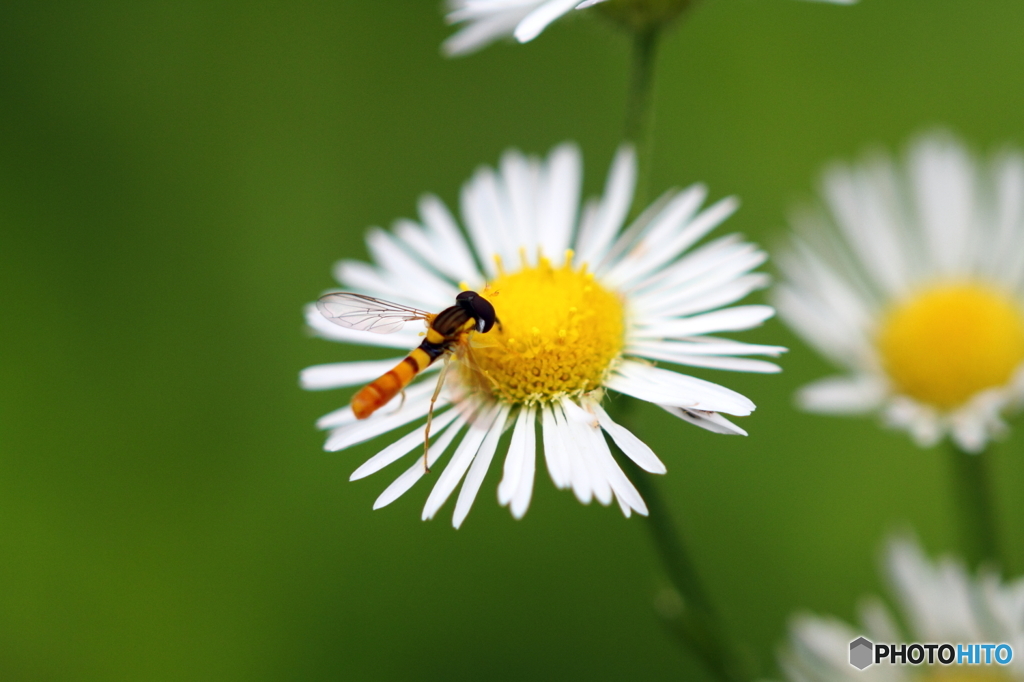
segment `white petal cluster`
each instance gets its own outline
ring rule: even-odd
[[[451,306],[461,281],[477,291],[497,275],[496,255],[506,264],[536,265],[540,254],[553,257],[573,248],[575,266],[585,263],[601,285],[622,297],[628,314],[624,353],[609,369],[605,387],[653,403],[684,420],[717,433],[746,434],[719,413],[744,417],[755,408],[750,399],[716,384],[656,366],[654,362],[748,372],[777,372],[776,364],[743,356],[776,356],[786,349],[709,336],[758,326],[775,312],[765,304],[727,307],[767,284],[767,275],[752,272],[767,254],[733,234],[695,246],[738,207],[735,198],[726,198],[701,210],[708,191],[701,185],[668,192],[623,232],[636,181],[636,159],[632,148],[621,148],[612,164],[603,196],[579,207],[582,164],[577,147],[567,144],[555,148],[545,161],[510,151],[503,156],[498,171],[483,166],[462,189],[461,205],[468,241],[444,203],[430,194],[419,201],[420,221],[398,220],[390,231],[373,228],[366,239],[374,264],[348,260],[338,262],[334,275],[345,289],[434,312]],[[581,502],[618,503],[624,514],[648,512],[643,500],[612,457],[604,433],[643,470],[664,474],[665,466],[648,446],[611,419],[600,403],[605,390],[599,388],[582,396],[556,398],[539,405],[510,405],[454,389],[442,391],[434,413],[430,465],[453,450],[424,507],[423,519],[433,517],[462,481],[452,522],[458,528],[467,514],[506,430],[512,431],[498,492],[498,500],[520,518],[529,506],[541,442],[547,469],[556,487],[571,490]],[[425,418],[437,377],[421,377],[399,398],[360,422],[348,406],[320,418],[317,426],[330,432],[324,449],[337,451],[415,423],[421,423],[380,451],[352,474],[353,480],[365,477],[412,453],[411,464],[377,499],[375,509],[393,501],[425,475],[422,454]],[[303,370],[300,383],[308,390],[347,387],[370,382],[402,359],[400,355],[387,360],[320,365]],[[357,331],[330,324],[310,305],[306,320],[317,335],[337,341],[410,350],[421,341],[416,323],[390,336]]]
[[[924,554],[916,542],[908,538],[898,538],[890,541],[885,558],[885,569],[900,611],[900,621],[907,625],[904,632],[884,604],[877,598],[866,601],[861,610],[862,627],[856,628],[837,619],[805,615],[796,616],[791,624],[789,645],[780,656],[780,665],[790,682],[838,682],[844,680],[864,682],[910,682],[935,674],[928,666],[871,666],[862,671],[848,664],[849,643],[861,635],[874,642],[899,643],[941,643],[976,642],[1009,643],[1017,652],[1024,643],[1024,578],[1005,583],[995,573],[982,573],[976,577],[970,576],[960,562],[948,557],[932,563]],[[1024,661],[1015,655],[1010,664],[998,667],[1012,678],[1024,679]]]
[[[875,342],[881,318],[891,304],[905,299],[921,287],[947,280],[980,281],[1010,293],[1024,308],[1024,157],[1016,153],[1000,153],[983,166],[950,134],[932,133],[913,142],[903,164],[882,153],[873,154],[857,165],[836,164],[825,172],[821,190],[828,210],[808,210],[793,216],[794,235],[789,245],[776,259],[785,278],[774,288],[774,302],[783,320],[820,354],[845,370],[844,375],[827,377],[802,388],[797,401],[807,411],[834,414],[881,413],[888,425],[907,431],[920,446],[932,446],[948,434],[964,450],[976,453],[1007,430],[1000,414],[1019,407],[1024,396],[1024,366],[1003,386],[979,392],[958,408],[943,410],[898,393],[886,376]]]
[[[526,43],[534,39],[551,23],[574,9],[585,9],[606,0],[497,0],[451,0],[446,18],[449,24],[460,24],[461,28],[444,42],[442,49],[449,57],[473,53],[502,38],[513,37],[520,43]],[[810,0],[838,4],[854,4],[858,0]]]

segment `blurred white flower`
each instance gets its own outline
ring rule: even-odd
[[[485,334],[473,332],[448,375],[433,421],[430,462],[440,458],[464,429],[465,433],[428,498],[422,518],[432,518],[465,476],[453,517],[456,528],[464,521],[506,428],[513,429],[497,498],[518,518],[526,512],[532,495],[540,424],[545,462],[555,486],[572,490],[582,503],[617,501],[624,513],[648,513],[643,500],[612,458],[605,433],[646,472],[665,473],[665,466],[646,444],[610,418],[600,404],[607,388],[656,404],[677,417],[717,433],[746,434],[718,413],[745,416],[755,408],[751,401],[728,388],[655,366],[654,362],[748,372],[777,372],[776,364],[737,356],[779,354],[781,347],[749,344],[706,335],[754,328],[775,313],[765,305],[728,306],[767,284],[766,275],[750,272],[767,258],[764,252],[733,234],[692,248],[738,207],[735,198],[726,198],[701,211],[708,190],[702,185],[668,192],[620,235],[633,198],[637,164],[631,147],[620,150],[610,170],[604,196],[579,207],[582,161],[575,145],[554,148],[546,161],[506,152],[497,171],[481,167],[462,190],[462,209],[468,240],[439,198],[427,196],[420,201],[420,222],[399,220],[391,232],[373,228],[366,241],[376,264],[341,260],[334,274],[345,289],[435,313],[452,305],[461,286],[482,293],[494,306],[501,324]],[[331,430],[324,449],[338,451],[424,419],[436,381],[421,374],[404,395],[360,421],[349,406],[319,419],[318,427]],[[403,359],[323,365],[304,369],[300,381],[308,390],[353,386],[373,380]],[[421,342],[414,324],[388,336],[335,326],[310,305],[306,321],[318,335],[337,341],[412,350]],[[425,427],[422,423],[355,470],[353,481],[375,472],[410,453],[422,453]],[[376,500],[375,509],[394,501],[425,474],[423,457],[414,454],[412,465]]]
[[[983,572],[976,577],[969,575],[960,561],[947,557],[933,563],[928,559],[915,541],[905,538],[890,540],[885,559],[885,571],[899,607],[899,622],[906,625],[905,632],[880,599],[868,599],[861,608],[862,627],[856,628],[834,618],[803,614],[793,618],[789,642],[780,655],[780,665],[787,679],[796,682],[910,682],[922,680],[991,680],[1024,678],[1024,657],[1015,655],[1009,664],[980,666],[873,665],[859,671],[849,663],[849,643],[862,635],[873,642],[896,643],[1007,643],[1017,652],[1024,650],[1024,578],[1005,583],[995,573]]]
[[[890,425],[908,431],[920,446],[934,445],[948,433],[961,449],[976,453],[1007,428],[1000,415],[1019,407],[1024,396],[1024,156],[1006,152],[981,165],[950,135],[934,134],[916,140],[901,165],[879,152],[855,166],[837,165],[825,172],[822,191],[829,211],[805,211],[794,218],[795,235],[777,261],[785,277],[773,296],[781,316],[807,343],[846,372],[808,385],[798,395],[799,404],[809,411],[838,414],[881,413]]]
[[[449,57],[473,53],[499,39],[512,36],[521,44],[534,39],[553,21],[575,9],[584,9],[601,3],[605,0],[496,0],[449,0],[449,9],[446,19],[449,24],[462,24],[461,28],[444,42],[442,49]],[[854,4],[858,0],[810,0],[838,4]],[[617,3],[630,2],[635,0],[607,0]]]

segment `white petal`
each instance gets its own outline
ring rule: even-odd
[[[582,161],[578,147],[572,144],[561,144],[549,154],[545,175],[541,180],[539,196],[541,203],[538,219],[538,239],[542,252],[556,263],[561,262],[562,256],[569,247],[573,228],[576,221],[582,176]]]
[[[525,425],[525,442],[523,446],[522,469],[517,486],[510,503],[510,509],[514,518],[521,519],[525,514],[529,506],[534,485],[536,458],[536,433],[535,428],[536,410],[535,406],[526,407],[527,415]]]
[[[771,374],[781,372],[781,367],[773,363],[765,361],[743,358],[712,356],[689,356],[680,354],[671,359],[661,358],[673,363],[687,366],[700,367],[730,371]]]
[[[594,404],[592,408],[601,426],[609,435],[620,449],[641,468],[651,473],[658,474],[663,474],[667,471],[666,467],[649,446],[644,443],[634,434],[626,428],[616,423],[598,404]]]
[[[453,455],[451,460],[439,477],[426,502],[422,514],[422,520],[431,519],[445,502],[462,479],[477,453],[484,439],[489,432],[498,413],[498,405],[478,413],[475,419],[471,419],[469,429]]]
[[[593,437],[595,430],[606,448],[596,418],[583,410],[570,399],[566,398],[560,402],[566,419],[566,425],[577,450],[577,466],[586,471],[586,479],[592,489],[594,497],[604,506],[609,505],[613,498],[613,490],[603,469],[603,465],[597,457],[596,444]]]
[[[943,422],[939,414],[929,406],[921,404],[905,396],[893,396],[884,407],[884,418],[890,426],[909,432],[916,444],[921,447],[930,447],[936,444],[942,439],[945,430]]]
[[[754,291],[762,289],[768,285],[771,277],[762,273],[754,273],[737,278],[733,281],[703,288],[703,291],[698,291],[696,287],[690,291],[689,295],[677,297],[674,302],[661,304],[656,309],[651,311],[652,316],[656,315],[664,317],[689,316],[731,305],[741,300]]]
[[[677,255],[695,233],[690,229],[688,222],[708,194],[705,185],[697,184],[673,196],[667,204],[647,226],[639,238],[629,244],[626,252],[608,272],[605,279],[614,286],[620,288],[625,287],[637,277],[648,277],[664,263]]]
[[[396,479],[374,502],[373,509],[379,509],[391,503],[410,489],[426,473],[422,456],[407,470]],[[428,455],[428,466],[432,467],[444,453],[461,430],[465,425],[467,420],[464,415],[460,415],[458,419],[443,432],[435,442],[431,444]]]
[[[624,354],[648,357],[650,353],[670,353],[690,355],[765,355],[775,357],[787,351],[786,347],[744,343],[725,340],[711,340],[711,337],[699,337],[686,341],[672,341],[650,340],[632,342],[624,350]]]
[[[726,435],[737,435],[748,436],[747,432],[715,412],[687,409],[662,404],[658,406],[679,418],[699,427],[715,433]]]
[[[637,218],[623,231],[619,233],[610,247],[600,260],[591,264],[591,270],[603,279],[607,277],[607,273],[616,265],[656,219],[663,213],[665,209],[679,194],[678,190],[672,189],[665,192],[645,208]]]
[[[468,281],[472,279],[474,268],[466,269],[464,265],[458,262],[447,242],[435,234],[430,233],[417,223],[410,220],[403,219],[395,222],[392,229],[397,238],[405,245],[407,249],[416,254],[425,261],[433,268],[455,282]]]
[[[369,459],[352,473],[349,480],[354,482],[379,471],[417,448],[422,452],[426,423],[414,430],[388,446]],[[443,412],[435,412],[431,426],[432,436],[436,436],[459,415],[459,410],[454,408]]]
[[[892,197],[899,185],[897,181],[891,182],[883,179],[895,180],[897,176],[888,159],[877,159],[870,171],[855,172],[837,165],[825,173],[823,190],[838,226],[861,266],[889,294],[898,295],[908,288],[910,268],[905,255],[908,251],[901,235],[908,234],[905,214]]]
[[[881,599],[875,598],[869,598],[863,602],[858,610],[869,637],[874,641],[882,641],[897,642],[901,637],[901,629]]]
[[[809,345],[820,354],[834,363],[852,370],[864,370],[873,364],[875,353],[873,347],[869,346],[859,334],[851,333],[841,325],[827,323],[822,320],[831,320],[828,313],[823,310],[821,304],[813,300],[803,291],[785,284],[778,284],[773,289],[772,302],[785,322]]]
[[[383,375],[404,359],[405,355],[397,358],[373,361],[346,362],[317,365],[305,368],[300,373],[300,386],[307,390],[318,390],[338,388],[359,385],[372,381]]]
[[[498,14],[472,21],[444,41],[442,45],[442,51],[448,56],[462,56],[470,54],[479,50],[500,38],[510,36],[522,17],[522,13],[513,12]]]
[[[421,197],[418,206],[421,219],[428,231],[442,246],[442,252],[446,255],[453,275],[458,280],[464,280],[472,287],[479,287],[483,282],[483,278],[476,266],[468,246],[453,217],[443,202],[435,196],[427,194]]]
[[[396,301],[409,305],[413,305],[413,301],[403,300],[407,293],[401,281],[397,281],[392,273],[388,273],[365,262],[344,259],[336,262],[333,268],[333,276],[344,289],[354,291],[379,298]]]
[[[589,504],[593,498],[594,491],[589,470],[574,433],[568,422],[562,406],[557,403],[552,405],[552,411],[555,421],[557,433],[564,447],[569,461],[570,469],[571,484],[574,494],[581,503]]]
[[[875,377],[862,375],[860,376],[834,376],[816,381],[801,388],[797,395],[797,402],[801,409],[811,412],[833,414],[861,414],[877,410],[885,399],[886,389],[884,382]]]
[[[712,241],[697,248],[657,273],[652,273],[633,288],[633,296],[646,303],[650,297],[657,297],[672,296],[682,287],[687,286],[709,274],[718,272],[736,259],[745,259],[759,250],[754,244],[744,242],[739,234],[730,234]]]
[[[450,22],[456,22],[474,18],[486,17],[498,13],[505,13],[518,10],[523,12],[523,16],[546,0],[450,0],[451,11],[445,18]]]
[[[526,448],[527,439],[526,434],[527,429],[533,429],[533,421],[528,421],[529,413],[527,409],[521,408],[515,422],[512,438],[503,468],[503,477],[498,488],[498,499],[500,504],[504,506],[509,504],[518,488],[524,469],[523,461],[527,455]]]
[[[775,314],[773,307],[762,305],[746,305],[733,307],[682,319],[671,319],[664,321],[644,321],[645,325],[632,331],[631,335],[636,338],[675,338],[727,331],[741,331],[758,326]]]
[[[669,240],[651,239],[652,257],[647,260],[643,270],[631,274],[628,281],[623,283],[633,285],[644,282],[650,275],[677,258],[677,257],[734,213],[739,208],[739,201],[734,197],[728,197],[717,202],[703,211],[687,224],[683,230]]]
[[[633,308],[639,314],[654,316],[670,316],[687,315],[730,304],[757,289],[766,286],[769,280],[767,274],[744,274],[762,263],[768,256],[764,252],[751,248],[746,253],[740,252],[718,266],[711,272],[701,277],[692,278],[685,282],[674,283],[670,289],[659,287],[636,296]]]
[[[331,429],[353,423],[357,421],[355,416],[350,406],[346,406],[331,412],[317,420],[316,424],[316,428],[323,430]]]
[[[482,484],[506,424],[510,409],[508,405],[500,405],[496,418],[471,465],[457,500],[453,516],[453,525],[456,529],[460,527],[468,514]]]
[[[549,473],[556,488],[563,489],[570,487],[571,483],[571,467],[568,454],[560,436],[553,412],[550,406],[541,407],[542,434],[545,458]]]
[[[635,151],[632,146],[624,145],[619,148],[608,174],[605,189],[593,222],[588,224],[589,229],[580,233],[577,246],[577,263],[590,263],[592,272],[604,258],[626,218],[631,204],[636,184],[637,164]]]
[[[493,171],[487,168],[480,168],[464,186],[461,195],[462,214],[479,261],[486,275],[490,278],[497,276],[496,256],[508,261],[510,254],[504,243],[504,236],[512,229],[508,222],[507,210],[501,203],[497,187],[497,181]]]
[[[929,136],[918,141],[911,150],[908,160],[908,168],[917,209],[922,221],[922,235],[930,255],[934,275],[953,276],[965,274],[967,262],[972,254],[971,231],[977,224],[974,207],[976,194],[974,164],[965,149],[951,138],[940,136]]]
[[[668,345],[671,342],[662,342],[658,344],[648,344],[646,352],[637,355],[655,360],[660,360],[676,364],[734,371],[765,373],[777,373],[782,370],[779,366],[769,362],[744,358],[702,354],[688,354],[684,352],[680,352]]]
[[[514,34],[515,38],[521,43],[529,42],[542,32],[549,24],[578,5],[578,0],[549,0],[525,17],[516,28]]]
[[[998,281],[1006,282],[1010,290],[1016,289],[1024,275],[1024,214],[1024,158],[1015,153],[1007,153],[996,159],[993,167],[995,198],[995,223],[993,239],[994,243],[987,255],[991,260],[987,263],[981,264],[983,271],[993,271]]]
[[[458,288],[429,269],[404,249],[393,235],[379,228],[373,228],[368,233],[366,238],[367,246],[374,260],[386,271],[399,274],[406,281],[415,283],[415,287],[408,292],[408,296],[416,295],[416,301],[451,301],[459,292]]]
[[[914,541],[904,538],[897,538],[890,542],[887,554],[887,569],[912,630],[923,641],[977,641],[985,637],[974,606],[975,600],[972,582],[961,563],[948,559],[932,564]]]
[[[621,362],[607,382],[608,387],[625,394],[653,403],[706,411],[719,412],[741,416],[749,415],[755,408],[754,403],[739,393],[713,383],[667,370],[643,364],[635,361],[626,360]]]
[[[597,478],[606,482],[608,488],[619,502],[624,514],[628,517],[630,508],[643,515],[647,515],[648,510],[641,497],[612,456],[610,450],[601,430],[598,419],[571,401],[563,401],[563,406],[574,412],[586,440],[587,453],[597,472]],[[603,504],[609,503],[601,500]]]
[[[517,259],[512,263],[506,262],[506,266],[519,265],[519,258],[525,256],[529,265],[535,265],[539,206],[539,165],[535,159],[528,159],[517,150],[509,150],[502,157],[500,164],[500,181],[498,188],[501,198],[500,202],[507,212],[509,229],[504,235],[507,239],[506,254]]]
[[[779,300],[796,299],[792,304],[810,311],[811,323],[830,329],[830,335],[841,340],[840,346],[848,354],[866,355],[866,348],[874,348],[875,327],[883,305],[876,297],[856,282],[856,277],[827,257],[819,255],[805,242],[794,238],[792,252],[780,254],[778,262],[790,280],[791,286],[777,288],[776,295]]]

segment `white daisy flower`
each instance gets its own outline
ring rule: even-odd
[[[375,264],[345,260],[337,264],[335,274],[344,289],[436,313],[453,305],[461,287],[477,291],[494,305],[500,323],[486,333],[474,332],[446,380],[432,420],[431,466],[465,432],[428,498],[422,517],[431,519],[465,477],[453,514],[456,528],[464,521],[506,428],[513,429],[497,497],[519,519],[531,500],[539,441],[552,480],[559,489],[571,488],[581,503],[617,501],[625,515],[648,512],[644,502],[613,459],[603,431],[643,470],[664,474],[665,466],[648,446],[610,417],[600,404],[607,388],[656,404],[675,416],[717,433],[746,434],[718,413],[743,416],[755,409],[751,400],[729,389],[655,365],[654,361],[745,372],[777,372],[776,364],[738,356],[779,354],[783,347],[748,344],[707,335],[756,327],[775,313],[766,305],[728,306],[767,284],[766,275],[750,272],[765,261],[766,254],[734,234],[691,248],[737,208],[737,200],[728,197],[700,211],[708,190],[701,185],[667,193],[620,235],[631,203],[636,177],[636,158],[631,148],[622,148],[614,160],[603,197],[586,203],[578,220],[582,161],[575,145],[555,147],[546,161],[509,151],[502,158],[499,171],[481,167],[462,190],[462,210],[468,241],[441,200],[429,194],[419,201],[420,221],[399,220],[390,232],[374,227],[366,239]],[[350,406],[322,417],[317,426],[331,431],[324,448],[335,452],[424,419],[438,379],[421,375],[399,399],[358,422]],[[389,445],[356,470],[351,480],[362,478],[413,452],[412,465],[376,500],[375,509],[394,501],[425,474],[423,423]],[[353,386],[375,379],[403,360],[401,356],[387,360],[320,365],[303,370],[300,383],[309,390]],[[316,334],[331,340],[411,350],[421,342],[422,322],[383,336],[336,326],[309,305],[306,319]]]
[[[867,600],[861,609],[862,628],[855,628],[837,619],[805,615],[798,616],[791,622],[789,646],[780,654],[780,666],[790,682],[908,682],[941,679],[997,682],[1001,679],[1024,680],[1024,659],[1015,655],[1008,665],[971,666],[964,669],[953,664],[937,675],[934,665],[874,665],[860,671],[849,664],[849,644],[862,635],[874,642],[897,643],[1007,643],[1018,653],[1024,646],[1024,578],[1005,583],[995,573],[983,572],[976,577],[969,575],[961,562],[948,557],[935,562],[929,561],[915,541],[901,537],[890,542],[885,556],[885,570],[900,609],[900,621],[907,626],[904,632],[880,599]]]
[[[908,431],[920,446],[931,446],[949,434],[960,449],[975,453],[1007,429],[1000,415],[1019,407],[1024,393],[1024,157],[1014,152],[998,155],[982,166],[949,135],[934,134],[915,141],[902,165],[879,153],[857,166],[836,165],[824,174],[823,191],[829,211],[807,211],[794,218],[796,235],[778,261],[786,280],[776,288],[774,299],[783,319],[813,348],[846,371],[843,375],[826,378],[802,388],[797,402],[808,411],[837,414],[881,413],[890,425]]]
[[[584,9],[607,1],[605,0],[496,0],[449,0],[449,10],[446,19],[449,24],[462,24],[461,28],[444,42],[442,49],[449,57],[473,53],[500,39],[512,36],[520,43],[526,43],[534,39],[551,23],[574,9]],[[810,0],[838,4],[854,4],[859,0]],[[632,2],[646,3],[650,0],[611,0],[617,4]],[[679,3],[681,11],[688,4],[687,0]]]

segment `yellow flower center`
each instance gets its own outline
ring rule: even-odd
[[[961,405],[979,391],[1005,384],[1024,359],[1024,315],[1016,302],[1001,292],[979,283],[946,283],[927,288],[892,308],[883,319],[877,341],[884,368],[899,391],[924,403],[941,408],[953,408]]]
[[[573,270],[569,251],[564,267],[555,268],[543,257],[537,267],[525,267],[513,273],[500,272],[499,276],[488,284],[484,294],[494,306],[500,323],[486,334],[474,334],[470,344],[467,361],[461,364],[460,374],[467,383],[501,401],[512,403],[546,402],[567,395],[578,395],[601,386],[612,363],[620,355],[624,342],[624,307],[618,296],[601,286],[585,268]]]

